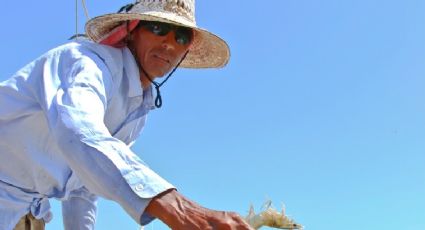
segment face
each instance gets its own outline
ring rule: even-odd
[[[143,69],[148,73],[150,77],[154,78],[163,76],[174,68],[188,50],[191,44],[193,33],[190,29],[188,30],[191,36],[189,40],[181,40],[186,37],[181,35],[181,31],[171,29],[168,33],[164,34],[164,30],[160,30],[163,29],[150,24],[145,26],[138,26],[132,33],[132,37],[129,46],[132,51],[136,53],[135,55]]]

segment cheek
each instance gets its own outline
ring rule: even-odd
[[[185,58],[186,53],[188,52],[189,48],[188,46],[181,48],[177,50],[175,57],[173,61],[173,66],[175,66],[184,58]]]
[[[155,58],[151,58],[147,57],[141,64],[145,70],[150,76],[155,77],[160,77],[164,75],[168,72],[174,67],[168,63],[164,63],[164,62]]]

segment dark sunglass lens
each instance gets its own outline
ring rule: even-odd
[[[163,36],[164,36],[170,32],[171,28],[172,27],[164,23],[155,23],[153,22],[146,25],[146,27],[147,29],[156,35]]]
[[[191,42],[192,36],[192,30],[187,28],[177,28],[175,32],[175,36],[176,42],[182,45],[185,45]]]

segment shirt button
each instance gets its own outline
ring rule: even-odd
[[[144,187],[142,184],[138,184],[135,186],[135,190],[138,191],[142,191]]]

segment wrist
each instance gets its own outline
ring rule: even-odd
[[[154,197],[146,208],[145,212],[147,212],[152,216],[159,219],[166,224],[170,226],[175,218],[177,212],[176,209],[178,202],[179,193],[174,189],[170,189]]]

